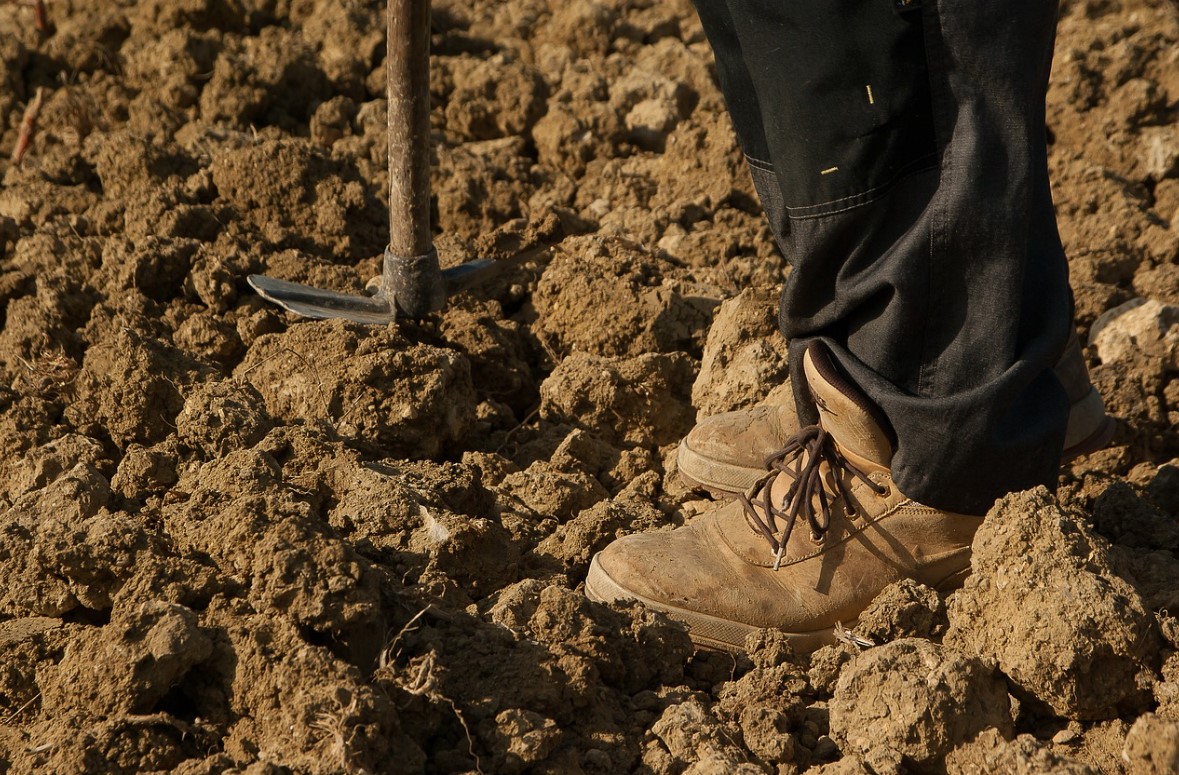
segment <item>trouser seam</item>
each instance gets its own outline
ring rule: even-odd
[[[745,157],[747,163],[751,166],[756,167],[765,172],[774,173],[773,165],[771,162],[746,154]]]
[[[939,185],[946,186],[953,176],[947,151],[948,141],[944,126],[945,110],[948,96],[944,90],[945,84],[942,80],[945,67],[943,48],[937,44],[942,38],[940,7],[940,0],[927,0],[918,11],[922,15],[927,77],[929,81],[930,115],[936,155],[938,159]],[[939,292],[935,284],[938,243],[946,226],[944,206],[936,196],[929,205],[936,209],[931,214],[926,272],[927,292],[922,300],[925,310],[924,320],[928,321],[931,306]],[[922,327],[920,348],[918,352],[918,372],[915,386],[918,395],[929,395],[933,392],[937,369],[938,357],[929,352],[931,339],[928,324]]]

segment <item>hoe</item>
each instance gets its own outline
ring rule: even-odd
[[[387,70],[389,203],[389,243],[384,252],[382,274],[369,283],[370,296],[347,294],[253,274],[247,280],[262,297],[300,315],[315,318],[342,318],[365,324],[385,324],[399,317],[416,319],[443,308],[447,296],[469,286],[514,260],[479,259],[442,271],[432,241],[430,222],[430,109],[429,80],[430,0],[390,0],[388,4]]]

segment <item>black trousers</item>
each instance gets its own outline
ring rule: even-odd
[[[963,513],[984,513],[999,495],[1041,484],[1055,486],[1070,405],[1053,371],[1072,326],[1072,300],[1047,177],[1044,101],[1055,33],[1056,0],[695,0],[716,55],[719,79],[767,216],[792,267],[781,298],[780,325],[796,358],[794,383],[804,420],[816,418],[798,367],[806,341],[818,337],[832,349],[842,368],[887,415],[897,442],[892,475],[903,493],[923,503]]]

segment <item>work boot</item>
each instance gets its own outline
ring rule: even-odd
[[[908,577],[945,592],[960,585],[970,570],[970,543],[983,518],[950,513],[913,502],[897,489],[889,472],[893,451],[883,421],[867,398],[838,371],[825,345],[814,341],[804,356],[804,372],[820,410],[820,424],[801,429],[768,463],[769,469],[751,490],[674,530],[631,535],[615,541],[593,558],[586,582],[586,595],[598,601],[637,600],[687,624],[692,641],[702,647],[741,652],[748,635],[763,627],[784,630],[796,651],[808,651],[833,641],[836,626],[853,626],[862,610],[888,585]]]
[[[767,404],[711,416],[699,422],[680,443],[677,455],[677,464],[680,476],[693,489],[706,491],[719,498],[731,498],[747,490],[766,474],[766,461],[799,430],[799,421],[790,391],[782,391],[784,403]],[[1106,414],[1102,398],[1091,383],[1078,338],[1074,333],[1056,367],[1057,375],[1068,393],[1072,405],[1064,447],[1062,463],[1105,447],[1112,438],[1117,423]]]

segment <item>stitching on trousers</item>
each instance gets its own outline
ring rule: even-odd
[[[929,153],[909,163],[888,182],[857,194],[813,205],[801,206],[783,206],[791,220],[801,220],[815,218],[847,211],[875,201],[902,179],[913,173],[937,167],[937,153]],[[855,202],[845,207],[832,210],[825,209],[846,202]]]
[[[745,159],[750,166],[755,167],[764,172],[773,173],[774,169],[772,163],[745,154]]]

